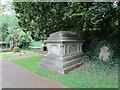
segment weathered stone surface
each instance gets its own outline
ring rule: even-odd
[[[109,47],[105,46],[102,46],[100,50],[99,57],[99,59],[101,59],[105,61],[109,60],[110,58],[110,54]]]
[[[81,37],[74,33],[67,31],[60,31],[55,33],[54,33],[50,35],[50,36],[45,42],[47,43],[48,47],[48,54],[47,52],[46,57],[41,60],[41,62],[39,62],[39,65],[45,68],[50,69],[63,74],[67,73],[74,68],[75,68],[81,64],[81,62],[80,62],[83,57],[82,47],[83,41]]]

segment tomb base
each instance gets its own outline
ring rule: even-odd
[[[40,66],[53,71],[57,72],[61,74],[66,74],[72,70],[76,68],[82,64],[81,59],[83,59],[83,54],[72,55],[60,57],[60,56],[53,55],[55,56],[52,55],[52,57],[50,54],[48,55],[44,58],[40,60],[42,61],[37,64],[40,65]]]

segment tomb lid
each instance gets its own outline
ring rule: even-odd
[[[47,43],[50,42],[79,42],[83,41],[81,37],[78,35],[72,32],[68,31],[60,31],[56,32],[50,35],[48,39],[44,41]]]

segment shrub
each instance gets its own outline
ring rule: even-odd
[[[18,42],[18,46],[22,48],[27,48],[30,44],[32,40],[32,38],[29,32],[26,33],[22,31],[19,33]]]
[[[2,39],[2,41],[4,41],[8,34],[8,24],[7,23],[3,23],[1,27],[0,26],[0,30],[1,34],[0,32],[1,35],[0,36]]]

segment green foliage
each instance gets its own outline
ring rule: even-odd
[[[15,14],[10,15],[0,14],[0,18],[1,16],[0,21],[1,21],[0,24],[0,34],[1,32],[0,37],[3,39],[0,41],[7,41],[8,43],[10,36],[11,33],[12,35],[13,30],[19,27],[17,21],[18,23],[18,20],[15,15]]]
[[[29,46],[31,41],[32,41],[31,33],[29,32],[24,32],[22,29],[18,28],[19,29],[15,29],[11,31],[10,30],[6,38],[5,37],[5,41],[9,42],[11,39],[12,37],[14,40],[15,47],[16,46],[18,46],[22,48],[25,48]]]
[[[81,35],[85,40],[89,41],[96,37],[96,36],[107,37],[114,36],[119,34],[118,25],[119,24],[118,19],[120,12],[119,6],[114,8],[113,3],[92,3],[74,2],[58,2],[60,3],[52,2],[45,2],[47,3],[41,2],[14,2],[14,10],[16,11],[18,19],[19,19],[19,24],[23,29],[25,31],[31,31],[33,34],[32,38],[33,37],[36,39],[47,39],[45,38],[49,36],[48,35],[56,31],[63,30],[68,30],[73,31]]]
[[[19,33],[17,34],[19,34],[18,39],[18,46],[20,47],[27,48],[30,44],[32,40],[31,34],[28,32],[26,33],[22,31]]]
[[[0,23],[0,27],[1,27],[3,23],[7,23],[9,27],[10,30],[13,30],[14,28],[18,28],[18,20],[16,16],[15,15],[15,14],[8,15],[6,14],[1,14],[0,12],[0,18],[1,16],[0,21],[3,21]]]
[[[22,29],[26,32],[28,31],[32,32],[32,35],[33,39],[40,40],[45,39],[52,33],[61,30],[66,30],[74,32],[81,35],[82,37],[85,41],[83,45],[83,51],[86,52],[90,51],[91,54],[92,53],[93,53],[95,48],[98,44],[100,42],[104,40],[107,40],[112,46],[115,52],[115,56],[120,56],[120,44],[117,42],[120,42],[119,40],[120,32],[119,27],[120,29],[120,16],[119,18],[120,12],[120,5],[115,6],[113,3],[114,2],[103,2],[105,3],[99,2],[88,2],[90,3],[84,2],[45,2],[47,3],[41,2],[14,2],[13,5],[14,5],[14,9],[17,14],[16,16],[17,16],[19,20],[19,24]],[[91,52],[91,46],[92,48],[92,52]]]
[[[5,49],[6,47],[4,45],[0,45],[0,49]]]
[[[79,68],[65,75],[62,75],[45,69],[39,66],[38,65],[37,63],[41,61],[39,60],[43,58],[43,56],[34,56],[36,57],[32,57],[23,59],[12,60],[14,61],[11,61],[23,67],[28,69],[29,70],[34,72],[39,75],[45,76],[52,79],[56,80],[66,85],[71,88],[118,88],[118,77],[117,72],[112,72],[110,73],[109,69],[108,71],[110,74],[108,75],[104,75],[105,73],[103,68],[99,66],[96,66],[97,64],[95,66],[97,67],[93,68],[91,66],[92,71],[94,71],[94,73],[92,72],[87,71],[83,71],[81,70],[82,66]],[[94,64],[93,65],[88,63],[90,67],[91,65],[94,66]],[[114,71],[118,70],[116,69],[114,70],[112,71]],[[100,71],[102,73],[99,73]],[[98,70],[99,72],[97,72]]]
[[[119,58],[120,56],[119,57],[120,53],[120,48],[119,43],[120,45],[119,39],[113,38],[115,39],[108,40],[110,39],[106,40],[102,39],[104,38],[95,38],[97,39],[93,39],[89,46],[89,48],[86,54],[86,58],[87,56],[89,61],[89,59],[97,61],[100,63],[103,63],[108,65],[109,66],[115,66],[117,64],[118,65],[119,64],[119,60],[115,58]],[[110,52],[109,60],[105,61],[99,59],[99,57],[102,46],[107,46],[108,48],[108,52]]]
[[[42,47],[40,46],[44,43],[41,41],[37,41],[33,40],[30,44],[30,46],[37,47]]]
[[[1,35],[0,36],[2,39],[2,41],[4,41],[8,34],[8,24],[7,23],[3,23],[1,27],[0,28]]]

